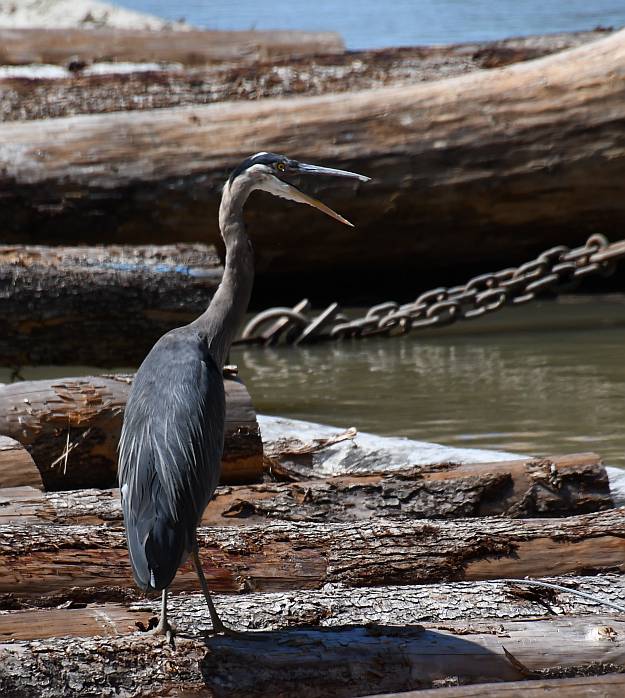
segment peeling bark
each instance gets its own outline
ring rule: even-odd
[[[0,432],[17,440],[26,447],[39,469],[46,489],[60,489],[90,487],[109,487],[117,483],[117,447],[125,405],[133,376],[114,375],[21,382],[0,387]],[[224,452],[222,462],[222,482],[233,483],[254,481],[262,476],[262,444],[254,410],[247,390],[239,379],[226,376],[224,383],[226,391],[226,423]],[[16,466],[15,479],[19,475]]]
[[[325,630],[304,629],[253,633],[233,638],[218,636],[203,640],[179,638],[176,650],[162,640],[134,634],[124,638],[61,639],[5,644],[0,647],[0,688],[4,695],[48,697],[82,695],[162,695],[167,691],[203,690],[213,698],[261,697],[284,698],[296,695],[307,698],[348,696],[423,688],[452,680],[470,683],[489,681],[518,681],[530,674],[556,676],[625,671],[625,621],[602,615],[578,618],[509,622],[450,622],[441,626],[359,626]]]
[[[15,366],[49,364],[59,365],[138,366],[160,336],[174,327],[188,323],[205,310],[221,279],[222,271],[215,249],[207,245],[179,245],[160,246],[76,247],[72,248],[12,246],[0,246],[0,322],[5,330],[0,337],[0,364]]]
[[[363,588],[358,589],[329,584],[318,590],[242,595],[213,595],[216,608],[227,626],[236,630],[275,630],[305,626],[332,627],[374,624],[402,626],[424,623],[445,623],[449,621],[516,620],[599,613],[607,611],[600,599],[625,602],[625,577],[616,575],[550,578],[550,582],[591,594],[598,602],[587,601],[572,594],[499,581]],[[37,605],[50,599],[30,599],[17,610],[5,600],[5,608],[10,612],[0,613],[0,641],[42,639],[61,637],[120,636],[154,624],[160,612],[160,599],[128,600],[124,603],[88,603],[87,596],[77,596],[58,606],[33,608],[26,605],[30,601]],[[204,597],[199,593],[170,595],[169,606],[171,620],[180,635],[191,635],[212,630]]]
[[[348,211],[356,229],[339,229],[305,209],[258,197],[247,209],[250,230],[263,230],[255,241],[260,292],[279,282],[281,295],[291,280],[296,288],[321,286],[344,298],[365,273],[375,275],[377,284],[415,294],[415,277],[423,286],[444,276],[449,283],[473,270],[514,264],[552,244],[576,244],[598,230],[619,237],[625,225],[625,201],[618,190],[625,173],[625,82],[625,31],[592,43],[537,60],[445,80],[336,95],[277,99],[10,123],[0,125],[0,185],[3,190],[4,240],[25,242],[114,241],[218,240],[217,211],[221,186],[230,168],[254,151],[289,149],[299,159],[338,165],[371,175],[371,183],[309,181],[306,188],[337,210]],[[385,245],[379,245],[381,228],[385,231]],[[428,230],[427,239],[414,231]]]
[[[206,575],[213,590],[231,592],[272,591],[321,588],[325,583],[344,583],[355,587],[564,574],[600,573],[609,570],[625,571],[625,508],[562,519],[463,519],[448,521],[397,521],[373,520],[352,524],[317,524],[283,522],[238,528],[202,527],[197,530]],[[52,524],[7,524],[0,526],[0,592],[20,598],[43,594],[66,594],[74,587],[96,587],[111,594],[133,586],[122,529],[103,526],[71,526]],[[197,580],[188,562],[181,568],[172,587],[173,591],[196,590]]]
[[[570,456],[492,463],[423,467],[397,474],[331,478],[285,484],[270,482],[258,485],[218,488],[202,517],[204,525],[239,526],[273,520],[327,522],[363,521],[375,516],[389,518],[433,518],[438,519],[498,515],[520,518],[570,515],[610,509],[612,505],[606,471],[595,454],[578,454]],[[0,489],[0,523],[21,522],[45,522],[78,524],[122,521],[118,490],[86,490],[41,493],[29,488]]]

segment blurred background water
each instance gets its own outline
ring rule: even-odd
[[[256,0],[182,0],[174,4],[168,0],[122,0],[121,4],[129,8],[174,20],[183,19],[193,25],[214,29],[297,29],[313,31],[337,31],[342,35],[349,49],[379,48],[389,46],[452,43],[499,39],[522,35],[591,29],[597,26],[625,26],[625,0],[393,0],[386,2],[370,0],[270,0],[263,2]]]

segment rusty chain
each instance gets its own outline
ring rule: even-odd
[[[464,285],[450,288],[439,287],[422,293],[415,301],[401,305],[392,301],[374,305],[361,317],[351,320],[342,313],[338,303],[333,303],[312,320],[307,314],[310,310],[310,303],[305,299],[292,308],[276,307],[261,312],[248,322],[236,344],[258,344],[268,346],[281,342],[294,345],[345,338],[404,335],[413,330],[445,326],[460,320],[470,320],[498,310],[507,305],[518,305],[532,301],[543,291],[561,292],[569,289],[585,276],[598,273],[607,276],[614,271],[617,261],[625,256],[625,240],[611,244],[603,235],[597,234],[591,236],[583,246],[572,249],[565,246],[557,246],[547,250],[534,259],[520,266],[477,276]]]

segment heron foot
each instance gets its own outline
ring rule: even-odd
[[[161,618],[157,626],[149,631],[149,634],[155,636],[164,636],[172,647],[176,647],[175,646],[174,638],[176,634],[175,628],[167,621],[165,621]]]
[[[212,628],[209,630],[205,630],[204,633],[206,637],[211,637],[217,635],[224,635],[228,637],[235,638],[242,638],[247,636],[246,632],[234,630],[224,625],[224,624],[220,622],[218,623],[214,623]]]

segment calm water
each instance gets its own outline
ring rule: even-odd
[[[600,452],[609,464],[625,466],[625,303],[590,302],[579,305],[548,303],[512,310],[479,324],[438,331],[438,335],[413,335],[409,337],[318,346],[305,349],[239,350],[234,356],[259,411],[317,421],[389,435],[399,435],[457,446],[491,448],[534,454],[558,453],[591,450]]]
[[[183,0],[174,4],[168,0],[122,0],[121,5],[174,20],[182,18],[195,25],[214,29],[293,29],[338,31],[351,49],[418,44],[449,43],[502,38],[529,34],[590,29],[596,26],[625,26],[625,0],[490,0],[392,0],[388,2],[377,0],[292,0],[232,0],[217,2],[213,0]]]
[[[432,333],[385,340],[369,340],[296,349],[238,349],[232,353],[259,412],[305,419],[382,434],[405,436],[456,446],[494,448],[530,454],[543,454],[595,450],[602,454],[608,464],[625,466],[625,299],[537,304],[494,314],[488,318]],[[81,367],[41,367],[22,371],[28,379],[91,373],[97,369]],[[0,382],[8,382],[9,372],[0,370]]]

